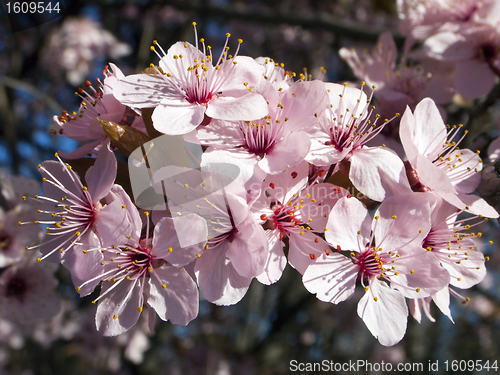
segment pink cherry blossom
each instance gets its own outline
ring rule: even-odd
[[[452,29],[457,30],[462,27],[466,26],[479,18],[483,18],[491,9],[495,2],[494,0],[462,0],[458,1],[452,0],[398,0],[398,7],[399,17],[401,21],[399,27],[401,33],[407,37],[411,36],[414,40],[426,39],[437,32]]]
[[[478,154],[466,149],[457,149],[462,138],[457,141],[452,141],[461,128],[455,126],[447,129],[435,104],[431,99],[425,98],[417,106],[413,114],[408,107],[401,120],[400,127],[400,136],[408,159],[407,174],[411,185],[414,190],[425,191],[433,191],[455,207],[477,214],[481,214],[487,217],[498,217],[498,213],[482,199],[478,196],[472,194],[477,187],[481,179],[480,172],[482,168],[482,162]]]
[[[381,35],[376,46],[371,53],[358,51],[354,49],[343,48],[338,52],[349,65],[359,80],[366,81],[368,85],[378,87],[373,93],[378,104],[377,110],[382,116],[390,118],[396,113],[402,113],[407,105],[413,108],[423,97],[432,97],[437,103],[442,104],[449,102],[454,94],[453,83],[451,79],[437,72],[425,72],[421,66],[406,66],[404,63],[406,55],[402,57],[403,63],[399,66],[395,66],[398,55],[396,45],[391,34],[387,32]]]
[[[205,220],[208,228],[208,243],[194,265],[194,273],[202,295],[208,301],[221,305],[229,305],[237,303],[245,294],[253,278],[258,276],[263,272],[268,254],[268,245],[264,230],[251,213],[247,203],[246,191],[235,181],[227,185],[222,184],[227,176],[227,169],[216,170],[217,165],[206,165],[201,171],[170,166],[157,171],[153,178],[158,193],[167,194],[169,213],[175,217],[182,217],[188,214],[197,214]],[[184,236],[183,241],[190,242],[189,236]],[[221,166],[231,166],[229,163]]]
[[[211,118],[225,120],[255,120],[267,115],[267,104],[262,96],[252,92],[252,88],[258,84],[264,73],[264,67],[248,57],[238,56],[239,44],[234,57],[228,54],[227,40],[222,53],[214,65],[210,46],[206,46],[202,38],[203,52],[198,49],[198,40],[195,47],[186,42],[177,42],[166,52],[156,43],[161,53],[157,53],[160,59],[159,68],[155,68],[158,74],[140,74],[128,76],[119,81],[114,90],[115,97],[123,104],[139,108],[155,107],[152,117],[154,128],[160,132],[171,135],[186,134],[196,129],[200,124],[206,125]]]
[[[38,166],[43,178],[44,196],[36,196],[37,200],[47,203],[44,209],[39,211],[43,218],[34,222],[47,225],[47,235],[40,248],[44,256],[40,259],[45,259],[59,252],[63,254],[72,248],[75,243],[88,241],[92,242],[101,241],[106,245],[113,242],[121,236],[129,235],[131,230],[130,221],[134,211],[130,211],[132,204],[129,197],[121,187],[114,184],[116,174],[117,162],[107,143],[99,152],[95,163],[87,172],[85,178],[87,186],[83,185],[78,175],[65,163],[57,156],[59,161],[47,161]]]
[[[89,273],[87,279],[76,288],[84,295],[90,293],[98,283],[102,282],[101,295],[94,301],[98,303],[96,317],[96,328],[106,336],[115,336],[128,330],[137,323],[145,302],[165,321],[169,320],[175,324],[185,325],[198,315],[198,291],[195,283],[184,268],[180,268],[193,261],[202,250],[206,242],[207,230],[205,220],[192,214],[179,218],[164,218],[155,226],[153,238],[149,239],[149,218],[147,214],[146,238],[140,239],[140,231],[142,224],[140,218],[132,223],[136,228],[125,242],[106,247],[80,248],[85,257],[97,253],[102,253],[102,260],[99,265],[100,270]],[[180,238],[189,235],[194,239],[195,245],[184,247],[180,245]]]
[[[422,309],[430,321],[435,322],[435,319],[432,317],[430,309],[431,301],[435,301],[434,302],[441,312],[445,315],[454,323],[449,306],[450,302],[450,293],[448,287],[447,287],[429,297],[417,299],[410,299],[410,310],[413,317],[421,324]]]
[[[366,292],[358,304],[358,314],[364,321],[370,331],[382,345],[392,346],[403,338],[406,328],[407,309],[404,297],[419,298],[436,293],[449,283],[449,275],[432,255],[421,247],[422,242],[430,227],[430,206],[428,200],[421,194],[410,194],[389,198],[382,203],[371,224],[368,211],[360,201],[347,197],[339,199],[330,214],[326,228],[325,239],[340,251],[328,255],[324,254],[308,267],[303,276],[304,285],[310,292],[315,293],[320,300],[337,304],[348,298],[353,294],[358,276]],[[350,251],[350,257],[345,256],[341,251]]]
[[[450,285],[463,289],[467,289],[481,282],[486,275],[485,260],[484,256],[480,250],[481,245],[475,241],[482,236],[481,232],[470,231],[473,227],[483,222],[484,219],[476,222],[472,221],[478,217],[473,217],[459,220],[458,215],[462,212],[457,212],[456,208],[440,198],[433,210],[431,224],[431,228],[423,243],[423,247],[429,251],[439,260],[441,264],[451,275]]]
[[[443,31],[429,38],[424,42],[423,51],[430,57],[442,61],[455,62],[454,82],[456,90],[466,99],[475,99],[490,92],[494,85],[496,76],[500,76],[500,53],[498,53],[500,44],[499,19],[499,23],[495,25],[482,24],[454,31]]]
[[[198,132],[198,137],[203,145],[211,146],[203,156],[203,162],[219,160],[224,160],[243,166],[242,169],[247,169],[247,179],[254,177],[259,181],[263,181],[259,177],[266,174],[276,174],[296,165],[308,154],[311,143],[307,131],[312,129],[318,121],[318,116],[327,108],[327,97],[323,82],[319,81],[299,81],[292,84],[286,89],[276,88],[266,81],[262,83],[257,92],[261,93],[268,103],[269,111],[268,115],[256,121],[240,121],[236,122],[214,121],[208,126]],[[222,151],[221,156],[214,155]]]
[[[24,204],[19,204],[14,208],[6,212],[0,209],[0,268],[14,264],[20,260],[25,252],[26,247],[35,245],[42,239],[43,235],[40,227],[36,226],[20,226],[18,222],[23,222],[32,219],[35,209]]]
[[[379,116],[372,123],[370,119],[373,110],[369,105],[369,101],[363,91],[343,85],[329,83],[325,84],[330,100],[331,109],[321,116],[319,126],[309,131],[312,139],[311,150],[305,159],[314,165],[321,166],[336,164],[335,171],[339,170],[348,175],[354,186],[365,195],[374,200],[381,201],[387,196],[409,192],[410,188],[404,176],[404,164],[395,152],[385,147],[368,147],[364,145],[376,136],[382,129],[386,122],[378,124]]]
[[[0,315],[22,323],[28,323],[32,321],[48,319],[54,316],[60,309],[60,298],[55,294],[54,289],[58,283],[53,274],[54,271],[50,264],[34,264],[27,260],[19,262],[15,265],[8,268],[0,277]]]
[[[119,103],[117,99],[113,96],[113,90],[118,80],[124,77],[120,69],[114,64],[110,64],[111,71],[106,67],[102,73],[106,77],[102,82],[98,79],[99,86],[97,90],[93,88],[90,81],[86,81],[85,86],[90,93],[80,88],[77,93],[83,100],[79,110],[71,115],[66,111],[62,112],[61,116],[54,116],[54,121],[58,128],[59,134],[72,139],[80,141],[90,141],[69,154],[60,152],[61,156],[71,159],[80,158],[91,152],[95,149],[99,149],[107,137],[98,120],[109,121],[124,125],[130,125],[126,117],[135,117],[132,125],[142,131],[145,131],[145,127],[141,117],[131,111],[127,111],[127,107]]]
[[[264,271],[257,279],[264,284],[270,284],[279,280],[287,262],[284,252],[285,245],[283,241],[287,239],[289,244],[288,261],[297,271],[303,274],[307,267],[319,256],[330,251],[329,245],[319,236],[313,232],[323,232],[327,221],[327,216],[339,198],[349,194],[346,190],[327,183],[321,183],[308,186],[308,163],[302,162],[295,168],[290,169],[285,173],[269,176],[263,182],[263,189],[258,200],[254,202],[251,208],[257,218],[261,220],[266,231],[270,251]]]

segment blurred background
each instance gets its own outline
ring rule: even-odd
[[[342,363],[363,359],[375,363],[423,363],[426,371],[430,362],[440,361],[439,373],[445,373],[444,360],[500,360],[500,255],[495,245],[483,247],[489,258],[487,279],[464,294],[472,300],[465,305],[452,297],[451,309],[455,324],[436,310],[430,310],[436,322],[423,318],[421,325],[409,316],[406,337],[392,348],[381,347],[355,312],[359,294],[338,306],[321,302],[303,288],[300,275],[288,266],[280,282],[270,286],[261,285],[255,279],[244,299],[236,306],[220,307],[201,300],[199,316],[185,328],[158,321],[154,333],[141,323],[125,334],[115,338],[103,338],[95,331],[93,297],[79,298],[64,267],[55,271],[59,281],[57,292],[62,308],[54,318],[33,324],[6,316],[0,317],[0,374],[285,374],[290,372],[290,361],[315,362],[326,360]],[[86,81],[101,77],[105,65],[112,61],[127,75],[141,71],[158,59],[149,49],[154,38],[166,50],[179,39],[194,42],[193,20],[197,22],[198,33],[218,52],[224,44],[226,32],[244,40],[239,54],[255,57],[265,56],[285,65],[286,70],[311,75],[329,82],[357,81],[354,74],[338,53],[341,47],[373,48],[381,32],[391,31],[399,48],[403,46],[395,0],[216,0],[134,1],[86,0],[82,1],[59,1],[61,12],[34,16],[9,13],[8,0],[0,4],[0,165],[4,175],[19,175],[40,180],[36,166],[44,160],[53,159],[55,150],[74,151],[78,142],[53,134],[53,117],[63,110],[76,111],[81,101],[73,92]],[[466,104],[453,102],[446,107],[450,121],[465,123],[471,132],[467,140],[472,149],[485,149],[498,134],[497,126],[499,90],[497,86],[488,97]],[[493,220],[481,229],[485,236],[499,243],[497,222]],[[236,47],[236,40],[230,40],[230,47]]]

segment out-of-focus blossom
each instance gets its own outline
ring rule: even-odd
[[[448,30],[456,31],[488,16],[491,11],[495,9],[495,0],[398,0],[398,10],[400,21],[399,28],[402,34],[407,37],[411,37],[416,40],[428,38],[439,30],[443,31]]]
[[[46,69],[56,76],[64,73],[68,81],[73,85],[80,85],[91,72],[93,67],[93,61],[97,58],[103,58],[108,57],[116,59],[129,54],[131,50],[127,44],[119,42],[110,32],[102,28],[99,24],[92,20],[84,18],[67,18],[60,27],[52,33],[42,51],[42,63]]]
[[[26,248],[37,244],[42,238],[42,229],[38,226],[20,226],[18,222],[23,222],[31,220],[36,213],[35,209],[26,205],[19,205],[7,212],[0,209],[0,268],[8,266],[17,262],[22,258]]]
[[[48,264],[36,263],[25,261],[10,267],[0,276],[0,313],[2,317],[21,322],[27,322],[48,319],[55,315],[60,309],[60,302],[59,297],[55,294],[53,289],[59,284],[53,274],[53,268]]]
[[[425,97],[432,97],[437,104],[443,104],[450,101],[454,92],[453,83],[450,78],[438,73],[425,72],[420,66],[397,66],[396,61],[398,53],[395,43],[391,34],[387,32],[381,35],[376,46],[371,53],[358,51],[354,49],[342,48],[339,52],[341,56],[349,65],[358,79],[366,82],[369,86],[376,85],[374,96],[378,104],[377,110],[383,117],[390,118],[396,113],[402,113],[407,105],[413,108]]]
[[[466,99],[475,99],[490,92],[495,83],[495,78],[500,75],[500,21],[495,25],[479,25],[454,31],[443,31],[425,40],[422,51],[429,57],[442,61],[455,63],[454,84],[457,91]]]

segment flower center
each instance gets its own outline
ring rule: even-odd
[[[8,250],[12,240],[11,238],[8,234],[4,232],[0,232],[0,250],[6,251],[7,250]]]
[[[24,281],[21,277],[15,276],[11,278],[10,279],[7,284],[5,294],[8,297],[13,297],[22,300],[26,291],[27,291],[27,286],[25,280]]]
[[[366,250],[358,254],[356,254],[352,257],[354,264],[358,265],[359,269],[359,277],[362,279],[368,279],[373,276],[378,277],[383,273],[383,261],[372,247],[368,247]]]

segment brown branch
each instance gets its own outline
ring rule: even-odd
[[[299,26],[313,30],[318,30],[329,31],[333,33],[344,37],[356,39],[361,39],[365,41],[376,42],[379,35],[388,30],[387,29],[371,25],[366,25],[345,20],[326,13],[317,14],[311,13],[277,12],[271,9],[251,9],[250,7],[240,4],[229,5],[203,4],[202,2],[190,0],[170,0],[168,4],[181,10],[188,11],[192,11],[205,15],[203,16],[220,17],[235,20],[246,20],[257,23],[284,24]],[[403,45],[404,40],[397,30],[389,30],[393,34],[395,40],[398,45]],[[163,1],[156,0],[155,2],[164,4]]]

